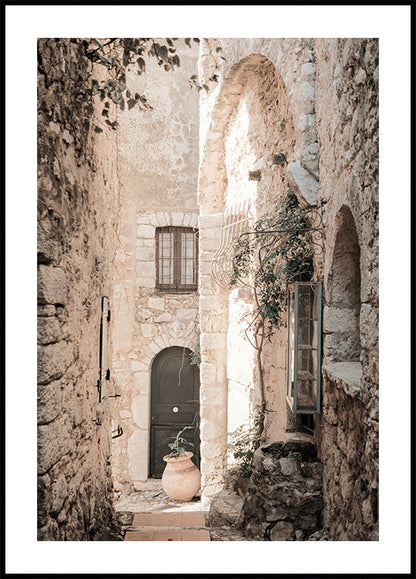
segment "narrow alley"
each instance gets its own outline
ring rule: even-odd
[[[378,469],[378,42],[376,38],[300,39],[227,38],[95,39],[43,38],[39,39],[38,212],[38,541],[46,541],[150,541],[379,541]]]

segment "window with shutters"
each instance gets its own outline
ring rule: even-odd
[[[309,282],[296,282],[288,286],[288,354],[287,377],[287,395],[289,404],[295,414],[312,414],[320,412],[321,408],[321,344],[322,322],[322,284]]]
[[[175,227],[156,228],[156,286],[158,290],[165,291],[176,292],[197,291],[198,264],[198,232],[195,228]]]

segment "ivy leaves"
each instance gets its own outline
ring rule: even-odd
[[[210,88],[208,83],[213,82],[217,83],[219,79],[218,73],[220,68],[218,59],[210,51],[209,55],[215,64],[214,65],[214,71],[202,84],[198,82],[198,75],[195,74],[191,76],[189,80],[189,84],[193,87],[197,88],[198,92],[202,90],[208,92]],[[217,57],[225,61],[225,59],[220,53],[223,49],[219,46],[217,46],[215,52]],[[191,39],[185,39],[185,41]]]
[[[127,85],[126,76],[128,67],[132,65],[139,76],[146,72],[146,58],[154,58],[159,66],[167,72],[181,66],[180,58],[176,51],[175,43],[178,38],[166,38],[164,42],[149,38],[112,38],[104,40],[92,38],[81,41],[84,48],[85,58],[96,65],[102,66],[107,72],[107,77],[104,81],[92,77],[90,86],[86,87],[80,83],[77,92],[77,98],[85,101],[84,118],[84,129],[89,130],[92,121],[95,133],[102,132],[104,125],[114,130],[118,128],[118,122],[109,120],[109,103],[111,102],[122,111],[137,107],[143,110],[152,108],[145,95],[135,92],[134,95]],[[103,122],[94,117],[94,100],[97,96],[105,104],[101,112]],[[198,38],[186,38],[185,43],[191,48],[191,42],[200,43]]]
[[[309,229],[310,225],[308,220],[299,206],[295,194],[289,190],[276,211],[257,221],[254,228],[257,235],[243,235],[235,249],[233,259],[233,275],[230,283],[231,287],[235,285],[239,279],[252,278],[257,299],[257,312],[266,323],[266,336],[270,337],[274,329],[282,325],[282,318],[286,305],[286,284],[291,281],[309,280],[313,272],[311,241]]]

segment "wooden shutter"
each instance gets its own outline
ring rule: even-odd
[[[289,404],[295,414],[312,414],[320,412],[321,408],[321,355],[322,313],[322,283],[296,282],[289,287],[288,306],[288,355],[287,378],[287,391]]]

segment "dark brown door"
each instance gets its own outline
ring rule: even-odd
[[[170,452],[169,443],[173,441],[173,437],[185,426],[192,426],[192,429],[185,430],[182,436],[194,445],[188,448],[194,455],[193,459],[198,468],[200,463],[199,436],[199,370],[197,366],[191,364],[190,349],[174,346],[161,351],[153,361],[151,376],[151,421],[150,444],[150,477],[161,478],[166,464],[162,457]]]

